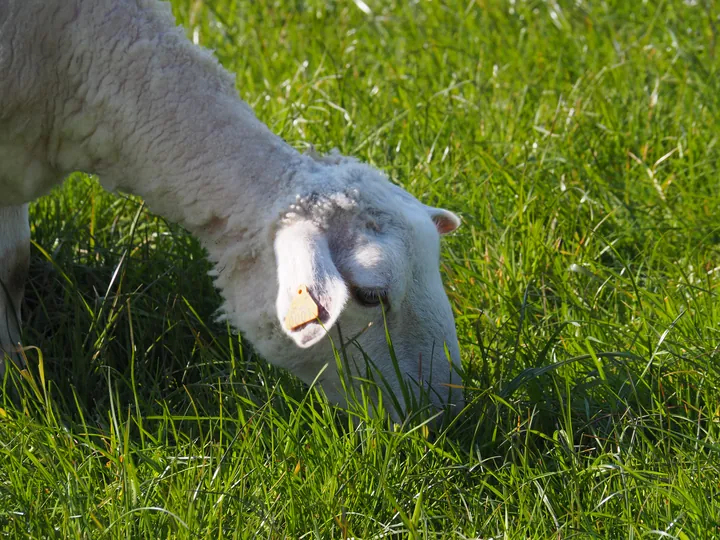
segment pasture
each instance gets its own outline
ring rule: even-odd
[[[342,413],[284,371],[271,367],[214,315],[219,304],[201,248],[186,232],[149,213],[138,198],[104,193],[95,180],[78,174],[31,208],[33,251],[24,315],[27,371],[8,371],[0,404],[0,535],[9,538],[355,538],[455,536],[461,538],[720,538],[720,181],[718,41],[720,9],[711,1],[601,2],[540,0],[332,1],[172,0],[174,12],[192,40],[214,50],[221,63],[236,75],[238,91],[264,122],[296,148],[338,149],[374,164],[425,203],[452,209],[464,218],[462,228],[443,242],[442,272],[456,318],[465,374],[467,408],[435,434],[420,422],[399,426],[368,415],[361,402]]]

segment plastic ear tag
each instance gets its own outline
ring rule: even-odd
[[[310,295],[305,285],[300,285],[297,290],[297,294],[294,297],[284,321],[286,328],[293,331],[310,322],[317,319],[319,315],[319,310],[317,305]]]

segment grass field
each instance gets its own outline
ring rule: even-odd
[[[238,90],[270,127],[297,148],[339,149],[375,164],[424,202],[455,209],[465,225],[444,243],[443,276],[456,314],[469,404],[453,424],[438,433],[370,418],[359,408],[348,416],[328,405],[319,393],[256,357],[244,341],[212,318],[219,302],[199,245],[181,230],[148,213],[138,199],[104,193],[93,179],[78,175],[32,207],[33,260],[25,310],[29,365],[17,400],[6,394],[0,413],[0,535],[9,538],[361,538],[457,536],[471,538],[720,538],[720,235],[718,26],[720,10],[711,0],[651,2],[563,0],[319,1],[175,0],[174,11],[190,37],[212,50],[237,77]]]

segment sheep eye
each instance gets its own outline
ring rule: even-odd
[[[384,304],[386,308],[389,308],[387,291],[374,289],[357,288],[356,286],[353,292],[355,299],[362,305],[368,307],[372,307]]]

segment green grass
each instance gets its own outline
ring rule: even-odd
[[[145,211],[137,199],[104,194],[94,180],[78,175],[32,207],[33,261],[25,313],[29,369],[15,398],[6,393],[0,414],[0,534],[10,538],[428,537],[446,535],[477,538],[720,538],[720,234],[718,29],[720,12],[714,2],[454,0],[412,2],[176,0],[173,7],[180,23],[237,75],[239,92],[269,125],[295,147],[337,148],[377,165],[424,202],[454,209],[463,216],[463,228],[445,242],[443,274],[456,315],[467,381],[468,407],[449,428],[431,436],[421,427],[394,427],[357,409],[350,417],[327,405],[320,394],[257,358],[244,341],[212,320],[218,302],[201,249],[186,233]]]

